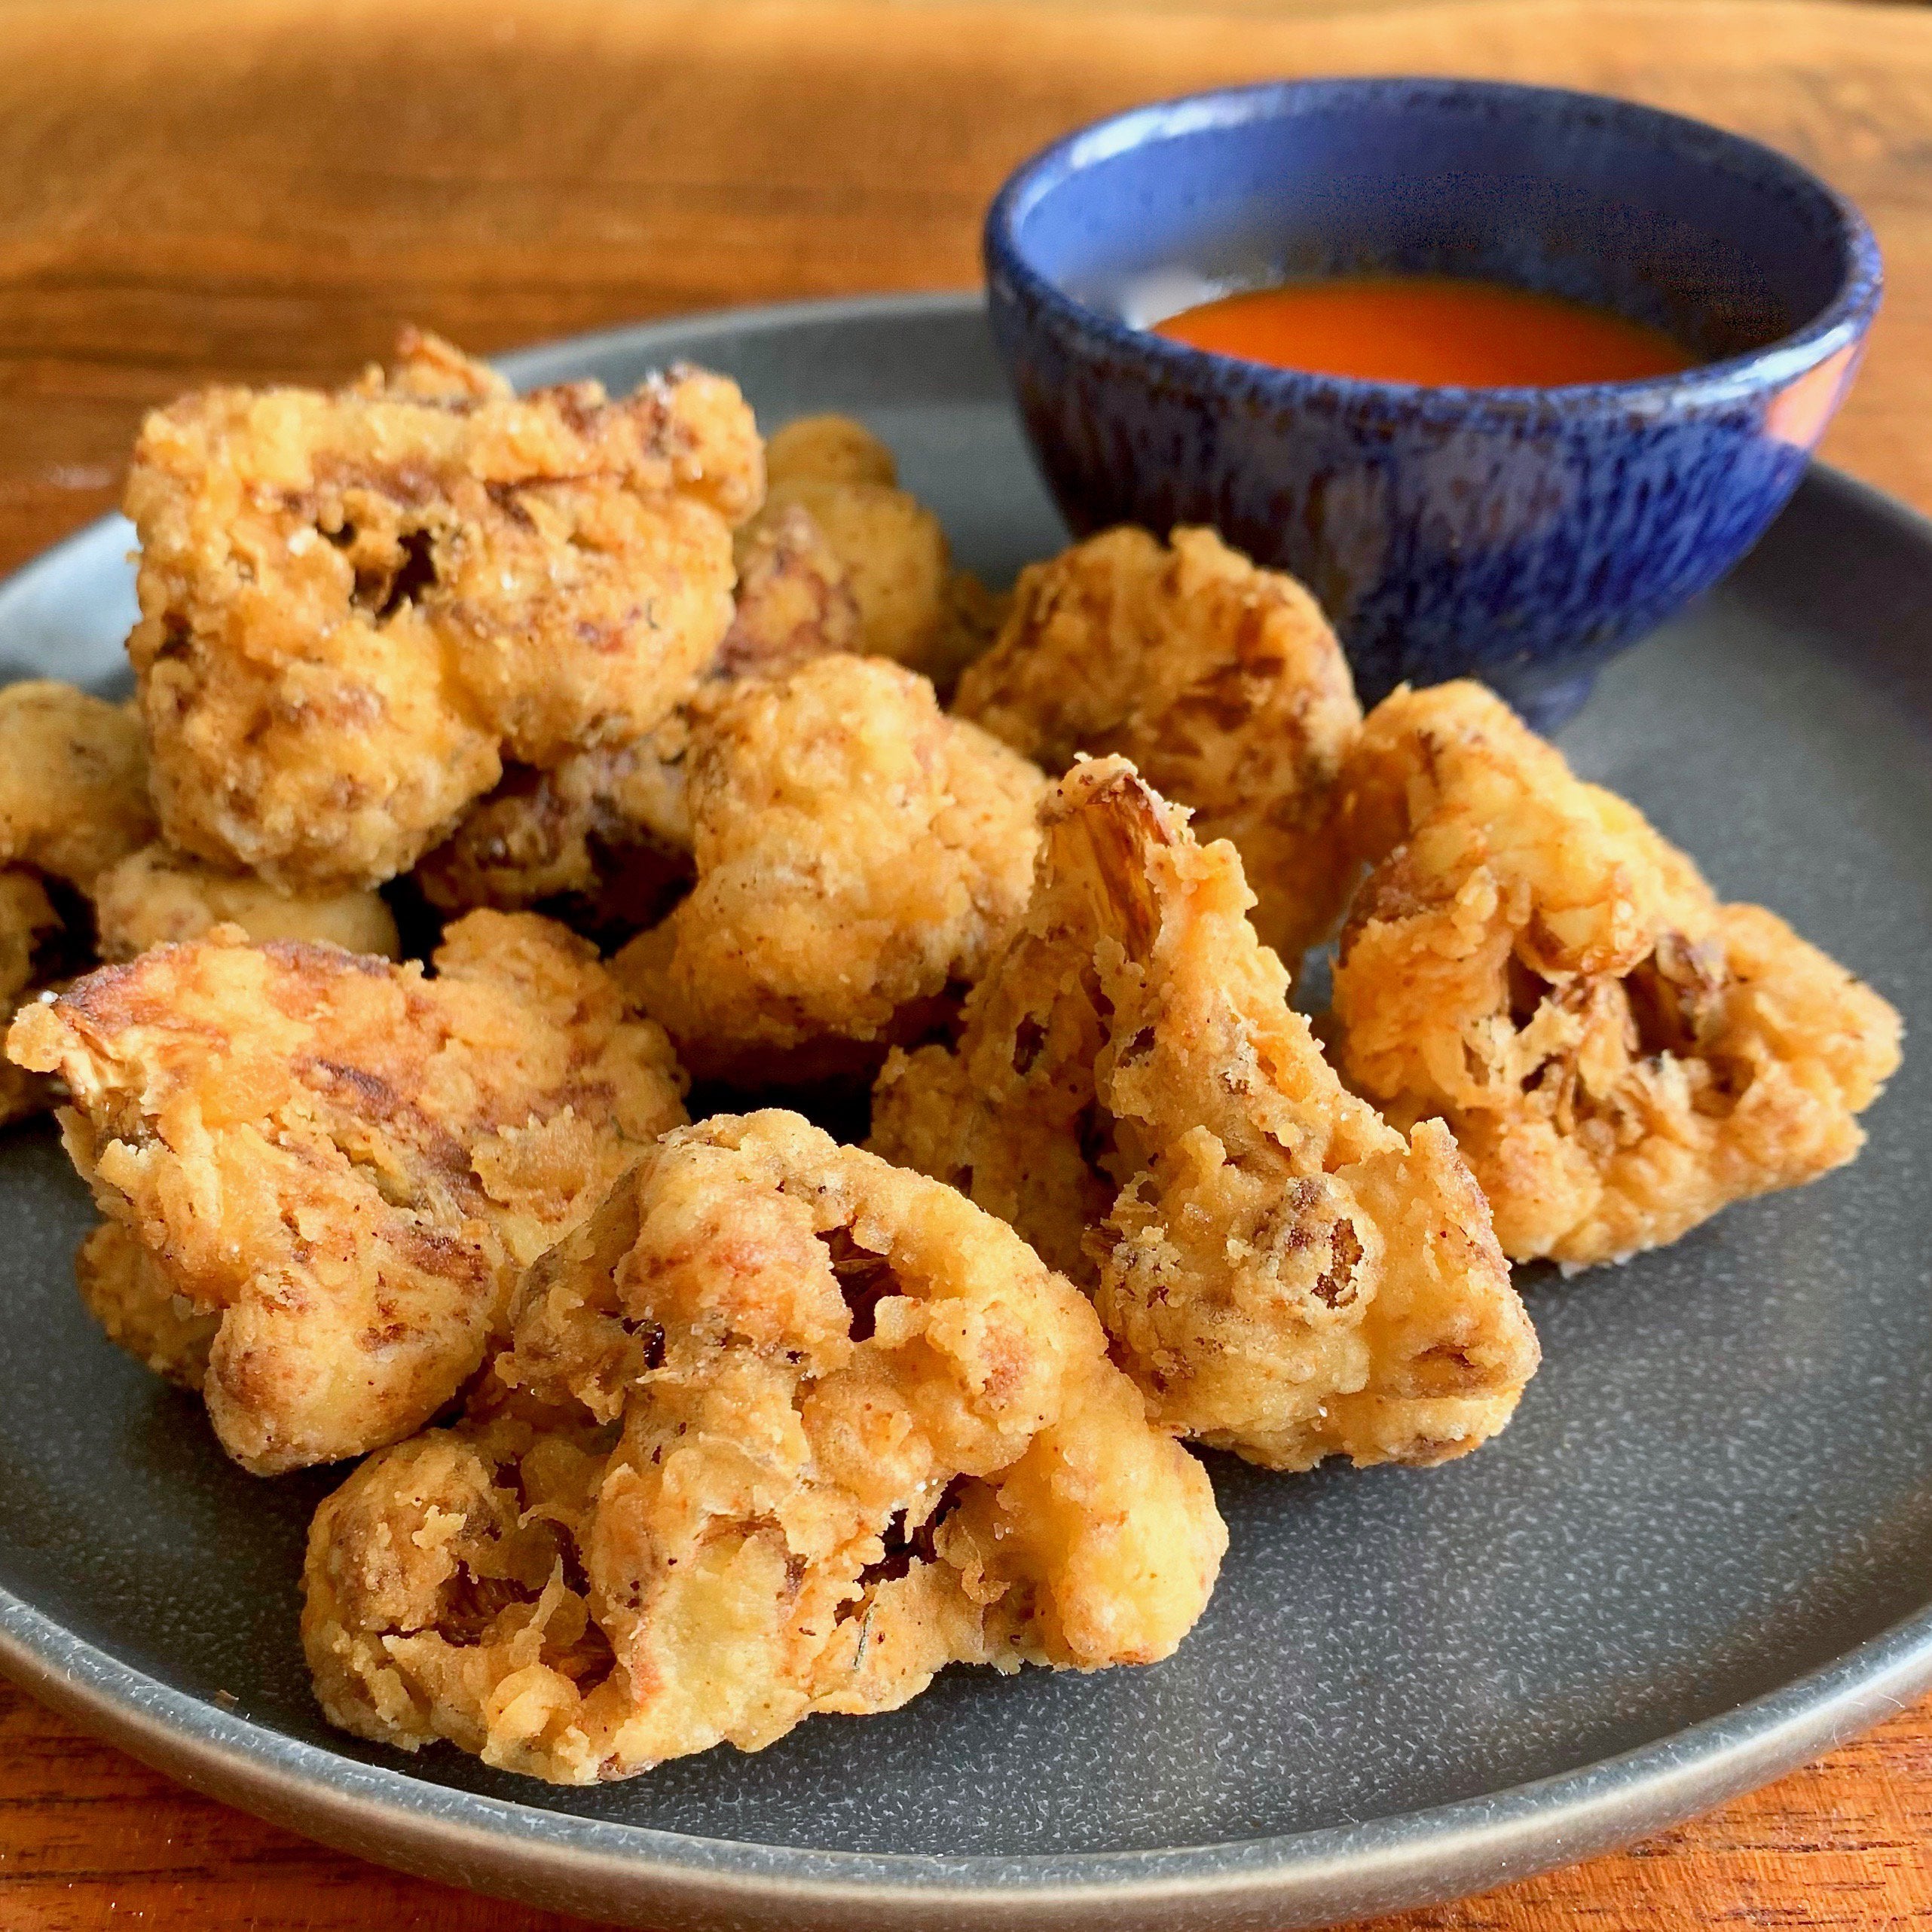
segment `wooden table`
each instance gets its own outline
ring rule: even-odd
[[[1016,160],[1065,127],[1133,100],[1259,75],[1377,69],[1481,72],[1599,87],[1692,112],[1769,140],[1813,164],[1865,206],[1888,251],[1891,289],[1862,384],[1825,445],[1831,459],[1932,510],[1932,11],[1762,0],[1452,0],[1432,5],[1251,0],[971,6],[858,0],[0,0],[0,567],[109,507],[139,411],[207,378],[333,379],[382,350],[404,316],[484,350],[626,319],[771,298],[975,281],[977,216]],[[11,1932],[381,1928],[530,1932],[567,1923],[365,1866],[192,1796],[0,1686],[0,1925]],[[1461,1929],[1932,1923],[1932,1711],[1924,1707],[1774,1787],[1635,1850],[1390,1924]]]

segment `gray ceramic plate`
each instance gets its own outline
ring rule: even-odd
[[[318,1838],[422,1872],[595,1915],[672,1926],[1277,1927],[1470,1891],[1647,1833],[1772,1776],[1913,1697],[1932,1680],[1932,1062],[1918,1053],[1869,1118],[1872,1143],[1857,1166],[1802,1192],[1738,1207],[1665,1253],[1577,1279],[1524,1276],[1546,1361],[1506,1435],[1448,1469],[1270,1478],[1227,1460],[1214,1467],[1233,1547],[1209,1612],[1175,1660],[1151,1671],[1004,1680],[958,1671],[896,1715],[813,1720],[756,1757],[720,1750],[611,1789],[565,1793],[488,1772],[451,1750],[405,1760],[330,1732],[310,1699],[295,1637],[299,1550],[326,1473],[261,1484],[222,1460],[197,1411],[96,1336],[75,1303],[68,1259],[90,1212],[49,1133],[1,1140],[0,1665],[42,1695],[186,1781]],[[1698,612],[1619,662],[1564,741],[1581,770],[1632,796],[1734,896],[1768,902],[1918,1016],[1932,1004],[1932,528],[1882,498],[1821,471],[1738,576]],[[908,485],[940,510],[964,562],[1000,577],[1059,540],[1007,406],[975,300],[948,296],[766,311],[619,332],[512,358],[520,381],[595,374],[616,388],[682,355],[736,374],[767,421],[831,406],[860,412],[898,449]],[[0,591],[0,671],[113,680],[131,605],[124,524],[87,530]]]

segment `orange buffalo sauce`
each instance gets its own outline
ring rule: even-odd
[[[1665,332],[1583,304],[1475,280],[1423,276],[1347,277],[1293,283],[1230,296],[1182,311],[1153,326],[1157,332],[1194,347],[1292,369],[1380,381],[1479,387],[1561,385],[1625,380],[1671,373],[1689,367],[1695,359]]]

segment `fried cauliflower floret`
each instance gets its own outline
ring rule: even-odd
[[[139,721],[132,711],[55,680],[23,680],[0,688],[0,1019],[10,1019],[15,1009],[91,962],[93,932],[84,900],[101,873],[153,836],[154,821],[147,791],[147,764]],[[0,1057],[0,1126],[40,1114],[58,1100],[57,1084]]]
[[[0,1006],[9,1010],[41,978],[46,942],[60,931],[63,923],[41,878],[24,867],[0,867]]]
[[[1438,1115],[1449,1124],[1490,1201],[1506,1253],[1583,1267],[1669,1243],[1732,1201],[1808,1181],[1854,1157],[1864,1138],[1855,1120],[1899,1063],[1901,1023],[1891,1005],[1759,906],[1720,904],[1693,866],[1622,799],[1573,778],[1563,758],[1480,686],[1464,683],[1395,692],[1374,710],[1348,769],[1345,814],[1352,848],[1376,868],[1359,891],[1341,942],[1333,990],[1344,1077],[1400,1124]]]
[[[937,517],[908,493],[890,484],[797,478],[773,488],[762,517],[774,517],[794,506],[809,513],[843,567],[846,585],[857,607],[864,650],[921,668],[943,628],[950,555]]]
[[[876,659],[828,656],[780,678],[744,680],[721,699],[694,741],[688,782],[697,882],[667,919],[620,952],[616,965],[646,1009],[664,1023],[693,1072],[764,1086],[877,1058],[888,1039],[924,1030],[950,989],[975,979],[1025,905],[1037,834],[1034,812],[1044,781],[1036,769],[977,728],[946,717],[923,677]]]
[[[483,1362],[519,1270],[590,1212],[612,1182],[665,1130],[681,1120],[680,1078],[661,1029],[633,1016],[585,943],[535,916],[478,913],[449,929],[433,977],[331,947],[280,940],[251,946],[234,927],[92,974],[52,1004],[26,1008],[7,1042],[17,1063],[64,1077],[74,1101],[62,1117],[68,1150],[105,1215],[136,1240],[174,1295],[218,1320],[203,1388],[216,1432],[234,1460],[261,1475],[360,1454],[419,1429]]]
[[[149,417],[137,443],[125,503],[141,536],[140,619],[128,642],[154,754],[153,792],[168,841],[218,864],[255,870],[286,891],[377,884],[407,867],[498,780],[504,758],[546,768],[585,747],[634,739],[656,725],[714,655],[731,619],[731,528],[757,505],[763,463],[751,415],[733,384],[696,371],[678,370],[616,402],[588,383],[512,398],[500,381],[445,346],[405,332],[398,368],[337,392],[209,389]]]
[[[949,1182],[1015,1227],[1048,1261],[1090,1289],[1120,1360],[1145,1392],[1154,1420],[1270,1467],[1301,1469],[1336,1453],[1359,1463],[1436,1463],[1472,1449],[1505,1425],[1539,1359],[1534,1332],[1513,1290],[1481,1197],[1441,1124],[1423,1122],[1406,1139],[1341,1087],[1288,997],[1286,974],[1244,916],[1252,898],[1231,845],[1198,845],[1185,820],[1120,758],[1079,765],[1047,798],[1037,886],[1023,927],[968,998],[959,1042],[892,1056],[876,1089],[872,1145],[882,1154]]]
[[[738,583],[732,623],[720,648],[715,671],[723,676],[774,674],[830,653],[857,653],[864,648],[859,608],[842,564],[815,520],[799,505],[787,503],[747,527],[736,546]]]
[[[774,433],[766,443],[766,459],[769,486],[776,488],[799,482],[864,483],[894,486],[897,481],[897,465],[890,449],[861,423],[839,414],[823,414],[794,419]]]
[[[194,1392],[200,1392],[206,1375],[209,1350],[223,1320],[220,1313],[200,1310],[175,1289],[161,1267],[126,1224],[108,1220],[89,1233],[75,1257],[75,1275],[82,1301],[110,1339],[154,1373]]]
[[[606,943],[619,943],[663,916],[692,873],[684,766],[692,732],[689,714],[683,706],[644,738],[626,746],[578,753],[548,772],[518,766],[466,815],[451,838],[421,860],[412,876],[430,905],[448,914],[484,906],[507,909],[538,908]]]
[[[1065,772],[1078,754],[1125,756],[1163,795],[1192,809],[1200,839],[1229,838],[1237,848],[1257,901],[1253,919],[1262,939],[1295,971],[1304,949],[1326,936],[1341,909],[1353,871],[1334,826],[1341,762],[1362,722],[1346,660],[1317,604],[1292,577],[1258,568],[1207,529],[1176,529],[1169,548],[1144,530],[1125,527],[1102,533],[1023,573],[999,638],[962,676],[953,708],[1054,772]]]
[[[27,680],[0,688],[0,864],[28,866],[86,891],[99,871],[153,838],[154,825],[140,723],[132,711],[62,683]]]
[[[510,1391],[457,1429],[429,1432],[368,1462],[317,1512],[304,1575],[304,1643],[326,1714],[349,1731],[410,1748],[444,1736],[494,1765],[564,1784],[621,1778],[721,1742],[757,1750],[815,1711],[864,1713],[903,1705],[949,1662],[1096,1669],[1169,1655],[1206,1604],[1227,1541],[1203,1469],[1152,1427],[1087,1303],[1002,1226],[950,1191],[833,1142],[793,1114],[715,1118],[667,1138],[582,1230],[533,1269],[495,1377]]]
[[[972,573],[955,570],[949,576],[946,590],[943,628],[940,639],[928,652],[924,667],[942,693],[951,696],[965,669],[989,650],[999,635],[1013,607],[1013,593],[993,592]]]
[[[63,934],[63,923],[38,876],[23,867],[0,867],[0,1016],[10,1019],[17,1008],[32,999],[37,984],[46,976],[48,946]],[[55,1084],[0,1056],[0,1127],[41,1114],[56,1102]]]
[[[857,608],[861,641],[836,647],[891,658],[919,670],[946,689],[964,665],[988,643],[996,626],[994,598],[976,579],[951,567],[949,546],[934,514],[898,485],[896,466],[890,451],[860,423],[846,417],[823,415],[799,419],[777,431],[767,445],[767,506],[739,538],[741,573],[750,541],[780,518],[802,512],[809,515],[836,562]]]
[[[686,758],[699,714],[731,680],[784,671],[818,655],[858,648],[857,613],[839,566],[808,514],[793,506],[750,535],[743,547],[734,621],[709,671],[653,731],[630,744],[578,751],[548,772],[516,766],[466,816],[453,837],[420,862],[415,876],[431,904],[448,912],[488,905],[507,909],[543,905],[579,928],[603,937],[627,937],[662,916],[676,888],[690,875],[692,837],[685,784]]]
[[[252,875],[224,871],[158,842],[133,852],[99,875],[92,889],[99,955],[105,962],[129,960],[155,946],[198,939],[218,925],[237,925],[251,940],[284,939],[326,943],[352,952],[395,958],[399,949],[395,918],[378,894],[362,888],[318,894],[285,895]]]

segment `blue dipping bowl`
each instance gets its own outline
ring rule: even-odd
[[[1255,84],[1142,108],[1096,123],[1037,155],[1009,179],[989,212],[984,240],[992,328],[1040,466],[1068,524],[1081,535],[1116,524],[1210,524],[1249,554],[1306,581],[1337,626],[1365,703],[1399,683],[1479,676],[1545,730],[1582,705],[1602,664],[1725,574],[1784,506],[1851,381],[1882,289],[1877,246],[1857,211],[1806,170],[1768,148],[1684,118],[1602,96],[1490,82],[1372,78]],[[1667,330],[1701,361],[1663,378],[1542,389],[1432,387],[1295,372],[1190,347],[1150,333],[1145,325],[1221,292],[1313,276],[1396,271],[1475,277],[1591,303]]]

